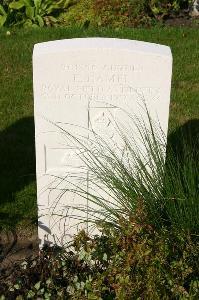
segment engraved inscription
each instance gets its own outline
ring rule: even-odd
[[[103,74],[91,73],[93,74],[75,73],[77,74],[73,74],[73,82],[76,83],[96,83],[108,83],[121,84],[125,84],[127,80],[127,75],[125,74],[110,74],[112,75]]]
[[[43,84],[41,87],[41,97],[44,99],[55,100],[69,100],[69,101],[74,99],[79,100],[85,100],[87,99],[91,101],[93,100],[98,101],[102,101],[109,102],[107,101],[119,98],[124,100],[127,99],[131,100],[135,97],[141,96],[146,99],[149,97],[153,99],[159,99],[160,92],[160,88],[156,87],[135,87],[127,85],[92,85],[68,85],[56,84],[50,83],[52,84]]]
[[[81,155],[81,151],[80,149],[68,148],[52,148],[45,146],[44,145],[46,166],[45,169],[45,173],[48,173],[53,170],[54,171],[55,169],[60,170],[64,170],[65,173],[70,172],[72,168],[74,170],[76,167],[78,171],[82,166],[82,162],[79,157],[80,153]]]
[[[89,128],[94,132],[98,134],[102,137],[103,137],[114,140],[115,138],[116,129],[115,128],[115,114],[118,108],[113,108],[109,109],[105,108],[92,108],[90,109],[89,120]]]
[[[141,72],[143,71],[143,67],[140,65],[117,65],[109,64],[111,65],[103,64],[104,65],[97,64],[99,65],[91,64],[78,64],[72,65],[66,64],[62,64],[60,68],[64,71],[71,71],[69,72],[78,71],[76,72],[85,71],[110,71],[117,72],[115,71],[122,72]]]
[[[138,77],[130,77],[143,72],[144,70],[142,65],[116,65],[110,64],[110,65],[80,64],[62,64],[59,72],[64,72],[63,78],[61,83],[57,82],[57,83],[52,82],[40,83],[40,95],[42,99],[57,101],[70,101],[77,100],[102,101],[106,102],[120,100],[127,101],[131,100],[135,97],[149,98],[153,100],[159,99],[160,90],[159,87],[143,86],[139,86],[133,85],[133,79]]]

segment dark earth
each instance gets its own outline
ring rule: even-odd
[[[29,228],[23,229],[25,228],[20,228],[13,232],[9,231],[2,231],[0,235],[0,282],[5,280],[9,278],[15,265],[23,262],[24,260],[31,259],[39,255],[39,243],[36,226]]]
[[[199,17],[191,18],[189,15],[185,14],[187,15],[182,14],[177,17],[173,16],[174,17],[170,17],[167,19],[165,19],[164,24],[167,26],[184,27],[199,27]]]

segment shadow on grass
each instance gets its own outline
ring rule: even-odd
[[[199,228],[199,151],[199,119],[194,119],[185,123],[174,132],[168,136],[167,148],[166,167],[164,189],[166,202],[165,205],[168,216],[167,220],[178,227],[189,230],[191,232],[198,232]]]
[[[185,163],[184,162],[185,156],[191,153],[197,163],[198,159],[199,161],[199,119],[194,119],[188,121],[184,124],[178,128],[168,136],[168,142],[167,140],[168,149],[171,148],[177,160],[178,159],[179,159],[181,164]]]
[[[30,207],[23,207],[27,205],[27,198],[25,202],[24,200],[26,196],[16,200],[16,193],[23,190],[28,185],[32,182],[35,182],[35,154],[34,131],[34,121],[33,117],[27,117],[22,119],[21,119],[4,130],[0,132],[0,226],[16,225],[24,216],[26,210],[30,209]]]

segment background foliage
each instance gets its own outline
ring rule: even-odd
[[[0,4],[0,26],[6,25],[9,26],[16,25],[26,27],[38,27],[36,26],[43,27],[44,25],[48,26],[57,23],[57,18],[61,12],[65,10],[72,4],[72,0],[61,0],[57,1],[47,0],[19,0],[17,1],[4,1],[2,6]]]
[[[16,0],[18,1],[3,0],[3,2],[0,6],[0,27],[3,26],[40,26],[39,27],[56,25],[69,26],[75,24],[79,24],[79,26],[89,26],[90,24],[94,26],[131,26],[150,25],[153,19],[160,20],[171,15],[179,13],[182,9],[188,9],[192,0],[121,0],[61,0],[57,1],[49,0]]]
[[[182,9],[188,9],[192,2],[192,0],[151,0],[147,1],[152,13],[153,13],[154,16],[161,16],[161,18],[167,16],[172,13],[177,13]]]

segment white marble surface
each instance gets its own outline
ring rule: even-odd
[[[70,239],[77,229],[86,225],[77,225],[78,221],[69,216],[60,220],[60,216],[67,212],[66,205],[73,205],[79,207],[83,202],[86,206],[86,200],[70,191],[61,192],[73,183],[84,188],[89,188],[89,182],[87,182],[87,170],[79,158],[77,146],[71,141],[65,139],[61,129],[57,127],[55,123],[72,134],[81,135],[87,138],[91,138],[88,129],[92,129],[106,140],[122,146],[122,142],[116,132],[113,122],[122,123],[128,128],[130,120],[127,116],[127,112],[141,119],[146,118],[146,112],[144,111],[143,100],[147,107],[152,118],[159,122],[164,133],[167,134],[172,70],[172,57],[170,48],[162,45],[130,40],[106,38],[79,38],[41,43],[34,46],[33,61],[34,99],[36,146],[37,179],[39,221],[39,235],[42,245],[45,239],[54,242],[54,237],[57,243],[61,244]],[[76,215],[80,213],[70,209],[68,213]],[[78,173],[85,181],[78,179]],[[59,180],[65,175],[65,181]]]
[[[199,0],[194,0],[192,4],[191,6],[190,4],[191,9],[190,7],[190,15],[193,17],[198,17],[199,15]]]

